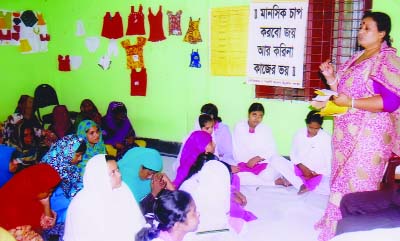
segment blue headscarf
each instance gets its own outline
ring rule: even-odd
[[[151,180],[142,180],[139,176],[139,172],[142,166],[157,172],[161,171],[163,167],[163,164],[161,156],[157,150],[149,148],[136,147],[131,149],[118,161],[118,165],[122,176],[123,181],[128,185],[138,203],[148,194],[151,192]]]
[[[14,174],[9,171],[9,165],[10,159],[13,153],[16,149],[15,148],[4,145],[0,145],[0,189],[13,175]]]
[[[85,141],[86,141],[86,147],[87,147],[86,151],[82,157],[82,161],[77,165],[81,168],[83,174],[87,163],[89,159],[98,154],[106,154],[106,150],[105,145],[102,138],[102,134],[100,128],[94,121],[90,120],[84,120],[82,121],[81,121],[77,129],[77,136]],[[94,126],[98,127],[99,133],[99,139],[98,143],[97,143],[92,146],[89,142],[86,135],[88,130]]]
[[[61,187],[63,190],[66,197],[70,198],[76,195],[76,193],[82,189],[83,185],[82,179],[81,172],[80,168],[76,165],[72,164],[71,162],[77,150],[84,140],[80,138],[77,135],[73,134],[65,136],[58,140],[51,146],[49,151],[44,155],[41,162],[46,163],[52,166],[58,173],[62,180],[61,183]]]

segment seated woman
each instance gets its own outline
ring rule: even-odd
[[[23,169],[28,167],[32,165],[31,164],[27,164],[17,157],[19,155],[18,154],[15,148],[0,144],[0,188],[7,182],[11,179],[12,176]]]
[[[230,174],[229,170],[222,162],[215,160],[208,160],[207,156],[203,157],[201,154],[196,162],[190,169],[188,174],[185,178],[179,189],[189,192],[192,196],[197,205],[197,209],[201,213],[199,226],[197,231],[201,231],[225,229],[228,228],[228,219],[230,196]]]
[[[64,105],[59,105],[55,106],[52,113],[53,121],[51,125],[50,125],[48,129],[54,133],[55,133],[58,138],[61,138],[67,135],[72,134],[76,131],[75,130],[68,110],[66,106]]]
[[[82,161],[78,165],[79,168],[81,168],[82,175],[83,175],[87,162],[89,159],[98,154],[106,154],[106,150],[105,145],[102,138],[102,134],[99,128],[98,124],[91,120],[82,120],[78,126],[77,132],[77,136],[82,139],[86,142],[86,151],[82,157]]]
[[[16,149],[17,154],[17,158],[18,158],[27,165],[32,165],[37,163],[41,159],[39,159],[42,155],[40,145],[40,139],[36,133],[34,127],[31,122],[26,122],[25,120],[21,120],[19,123],[14,126],[15,128],[12,135],[10,140],[9,140],[8,144]]]
[[[84,175],[84,187],[73,199],[68,209],[67,217],[65,227],[64,241],[92,241],[107,240],[130,241],[134,238],[137,232],[142,228],[145,223],[144,218],[131,192],[128,187],[122,180],[115,157],[102,154],[98,154],[88,161]]]
[[[193,131],[190,135],[184,144],[182,150],[178,163],[177,173],[174,182],[175,187],[179,187],[188,174],[191,167],[195,162],[200,153],[207,152],[214,153],[215,149],[215,145],[212,141],[212,138],[210,134],[204,131]]]
[[[41,162],[51,165],[58,173],[62,180],[59,187],[55,191],[51,197],[52,206],[57,213],[58,214],[57,223],[64,223],[68,206],[71,200],[83,186],[81,172],[80,168],[77,165],[81,160],[86,150],[86,143],[82,139],[75,135],[67,135],[57,141],[44,156]]]
[[[163,166],[162,158],[158,151],[154,149],[141,147],[135,147],[126,152],[122,159],[118,162],[123,180],[128,186],[134,195],[137,202],[141,204],[142,211],[145,213],[151,208],[153,201],[152,201],[159,193],[162,189],[166,188],[174,191],[174,187],[169,179],[165,174],[161,173]]]
[[[28,241],[29,240],[42,240],[39,234],[45,229],[51,228],[55,224],[56,214],[50,207],[49,197],[54,189],[60,181],[59,175],[50,165],[44,164],[37,164],[23,170],[14,175],[0,190],[0,226],[7,230],[18,240]]]
[[[232,137],[230,131],[229,126],[223,123],[221,118],[218,114],[218,110],[217,106],[211,103],[207,103],[201,107],[201,113],[204,114],[210,115],[214,122],[213,129],[213,139],[216,144],[216,151],[215,153],[220,160],[232,165],[235,165],[236,163],[233,156],[233,150]],[[233,168],[235,169],[234,172],[237,171],[234,166]]]
[[[102,117],[94,103],[89,99],[83,99],[80,105],[80,111],[76,117],[74,124],[74,128],[77,130],[79,125],[81,121],[86,120],[90,120],[94,121],[97,125],[99,128],[101,125],[101,119]]]
[[[271,128],[264,124],[262,122],[264,115],[264,108],[262,104],[258,103],[252,103],[248,110],[248,119],[240,122],[235,126],[233,137],[234,156],[236,161],[237,161],[240,172],[238,173],[242,185],[274,185],[274,182],[279,173],[273,168],[267,167],[267,164],[271,162],[273,157],[277,156],[277,151],[275,141],[273,137]]]
[[[331,165],[332,154],[331,135],[323,130],[321,127],[323,123],[323,117],[320,116],[317,111],[313,110],[308,113],[306,119],[305,118],[306,127],[298,130],[293,139],[290,155],[290,161],[282,157],[273,158],[273,161],[270,163],[283,177],[278,178],[274,184],[287,186],[292,185],[298,190],[300,194],[310,191],[314,191],[321,194],[328,195],[329,193],[329,184]]]
[[[117,160],[121,159],[125,152],[133,147],[137,146],[135,139],[136,135],[131,123],[127,115],[127,109],[124,103],[115,101],[112,101],[109,105],[106,115],[102,117],[102,130],[103,134],[104,142],[107,146],[107,152],[111,154],[116,154]]]
[[[197,229],[199,222],[199,214],[196,209],[196,205],[190,194],[184,191],[179,190],[173,191],[166,190],[156,199],[153,211],[155,220],[157,220],[157,224],[152,223],[151,228],[144,228],[137,233],[135,240],[138,241],[148,241],[152,240],[157,241],[182,241],[187,233],[195,231]]]

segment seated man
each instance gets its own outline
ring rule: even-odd
[[[278,178],[274,184],[287,186],[292,185],[299,190],[299,194],[314,190],[318,193],[323,194],[329,194],[329,187],[330,167],[332,155],[331,140],[331,135],[321,129],[323,118],[314,110],[309,112],[305,120],[306,124],[306,127],[298,130],[293,139],[290,156],[291,162],[282,157],[278,156],[274,157],[270,164],[284,177]]]
[[[400,188],[396,187],[397,188],[373,191],[359,192],[346,194],[341,200],[340,207],[342,218],[338,223],[336,231],[336,235],[348,232],[362,231],[380,228],[391,228],[400,227]]]

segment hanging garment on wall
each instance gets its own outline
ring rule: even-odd
[[[46,23],[43,17],[43,14],[41,13],[37,13],[37,16],[38,20],[37,25],[46,25]]]
[[[189,26],[186,34],[184,38],[184,41],[193,44],[195,44],[202,41],[201,35],[199,30],[200,18],[196,21],[194,21],[193,22],[192,17],[190,17]]]
[[[128,17],[128,25],[126,33],[126,35],[145,35],[145,31],[144,16],[143,11],[142,13],[143,8],[141,4],[139,6],[139,11],[137,12],[134,11],[134,6],[131,6],[131,11]]]
[[[152,42],[155,42],[165,40],[166,38],[164,34],[163,27],[163,23],[162,16],[163,18],[162,11],[162,6],[160,5],[157,13],[155,16],[152,12],[150,7],[149,10],[148,19],[150,27],[150,32],[148,40]]]
[[[76,31],[75,35],[79,37],[85,35],[85,30],[84,25],[82,20],[77,20],[76,25]]]
[[[75,70],[79,69],[82,63],[82,56],[70,56],[70,64],[71,70]]]
[[[178,10],[180,11],[177,11],[175,15],[174,15],[172,11],[167,11],[167,13],[169,21],[169,35],[182,35],[181,26],[181,18],[182,10]]]
[[[129,39],[127,39],[121,42],[122,47],[125,49],[127,58],[127,68],[130,69],[143,68],[145,67],[144,62],[143,53],[143,49],[146,42],[146,38],[142,37],[137,37],[137,44],[133,45],[132,46]]]
[[[109,42],[107,53],[107,55],[111,57],[113,55],[115,57],[119,56],[118,55],[118,51],[117,40],[113,39],[110,39]]]
[[[112,62],[109,56],[105,55],[101,57],[98,64],[103,70],[107,70],[110,69],[111,62]]]
[[[123,28],[122,19],[119,12],[116,12],[114,16],[112,17],[110,13],[111,12],[106,12],[105,16],[103,18],[103,24],[101,36],[111,39],[117,39],[123,37]]]
[[[50,35],[47,31],[47,26],[42,13],[38,13],[31,10],[29,10],[18,12],[6,11],[2,10],[4,11],[0,11],[0,45],[18,45],[21,53],[29,53],[44,52],[48,50],[48,43],[50,40]]]
[[[12,19],[11,21],[12,15],[11,17],[12,13],[8,11],[0,11],[0,29],[11,29],[12,23]]]
[[[195,52],[192,48],[192,52],[190,56],[191,57],[190,62],[189,68],[190,67],[201,68],[200,60],[200,56],[198,50],[196,51]]]
[[[92,53],[96,52],[97,48],[99,47],[100,41],[99,37],[93,36],[91,37],[87,37],[85,40],[85,44],[89,52]]]
[[[69,55],[66,55],[64,58],[62,55],[58,55],[58,67],[59,71],[69,71],[71,70],[70,59]]]
[[[138,72],[136,69],[132,69],[131,74],[131,96],[146,96],[147,84],[147,73],[145,68],[140,68],[142,69]]]

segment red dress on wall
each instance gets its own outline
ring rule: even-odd
[[[141,4],[140,3],[139,10],[140,11],[136,12],[134,10],[134,6],[131,6],[131,12],[129,16],[128,17],[128,25],[126,33],[126,35],[145,35],[144,15],[142,11],[143,8]]]
[[[119,12],[116,12],[114,16],[112,17],[110,13],[111,12],[106,12],[105,16],[103,18],[103,26],[101,36],[111,39],[117,39],[123,37],[123,28],[122,19]]]
[[[146,96],[147,82],[147,73],[145,68],[141,68],[141,69],[139,72],[134,69],[131,70],[131,96]]]
[[[148,41],[155,42],[165,40],[166,38],[164,34],[163,27],[163,23],[162,16],[163,18],[162,11],[162,7],[160,4],[159,10],[156,15],[153,15],[153,14],[150,7],[149,10],[148,19],[150,27],[150,32],[149,36]]]

